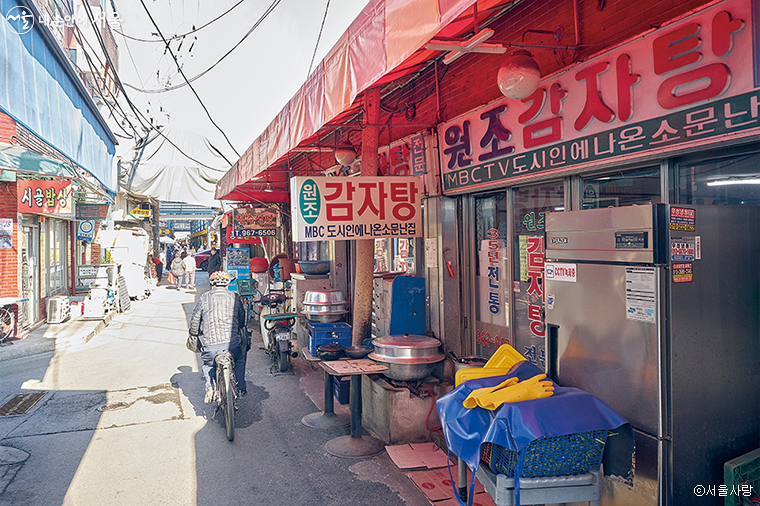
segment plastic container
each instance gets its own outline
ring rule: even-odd
[[[338,404],[344,405],[349,402],[350,394],[350,376],[333,376],[333,391],[335,399],[340,403]]]
[[[498,474],[503,474],[509,477],[514,477],[516,466],[523,453],[525,458],[521,478],[531,478],[585,474],[590,471],[598,470],[600,466],[608,433],[607,429],[581,433],[577,433],[564,436],[538,438],[532,442],[520,452],[513,451],[503,447],[489,443],[484,446],[481,460],[490,466],[491,470]]]
[[[250,259],[250,266],[251,272],[256,273],[263,273],[267,271],[269,265],[266,258],[260,257],[254,257]]]
[[[336,323],[309,323],[309,351],[313,356],[317,356],[317,347],[329,343],[336,342],[345,347],[351,346],[351,339],[352,329],[350,325],[344,322]]]

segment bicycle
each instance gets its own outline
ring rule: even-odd
[[[15,318],[14,313],[5,307],[0,307],[0,343],[3,343],[7,338],[12,337],[15,326]]]
[[[234,365],[235,363],[233,356],[228,350],[220,350],[216,355],[214,359],[216,366],[215,387],[214,397],[217,403],[213,418],[220,409],[224,412],[224,416],[226,428],[226,433],[229,441],[234,441],[236,401],[239,395],[238,391]]]
[[[3,298],[0,298],[0,344],[4,343],[5,340],[12,336],[13,336],[16,324],[14,312],[10,308],[11,305],[23,302],[28,302],[28,298],[7,297]]]

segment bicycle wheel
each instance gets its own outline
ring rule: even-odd
[[[15,324],[15,320],[13,312],[3,307],[4,308],[0,308],[0,342],[2,342],[8,338],[13,334]]]
[[[229,366],[225,366],[223,369],[223,383],[222,388],[224,392],[223,407],[225,415],[226,432],[229,441],[234,441],[235,423],[235,402],[231,375]]]

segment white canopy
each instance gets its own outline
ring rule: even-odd
[[[164,126],[159,128],[160,132],[152,131],[120,161],[120,187],[129,193],[151,197],[160,201],[181,202],[212,207],[220,207],[219,201],[214,199],[215,186],[218,179],[229,169],[230,165],[208,139],[197,133]]]

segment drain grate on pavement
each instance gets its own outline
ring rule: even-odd
[[[8,416],[24,414],[36,404],[47,392],[34,392],[36,393],[20,394],[16,394],[8,401],[0,407],[0,416]]]

